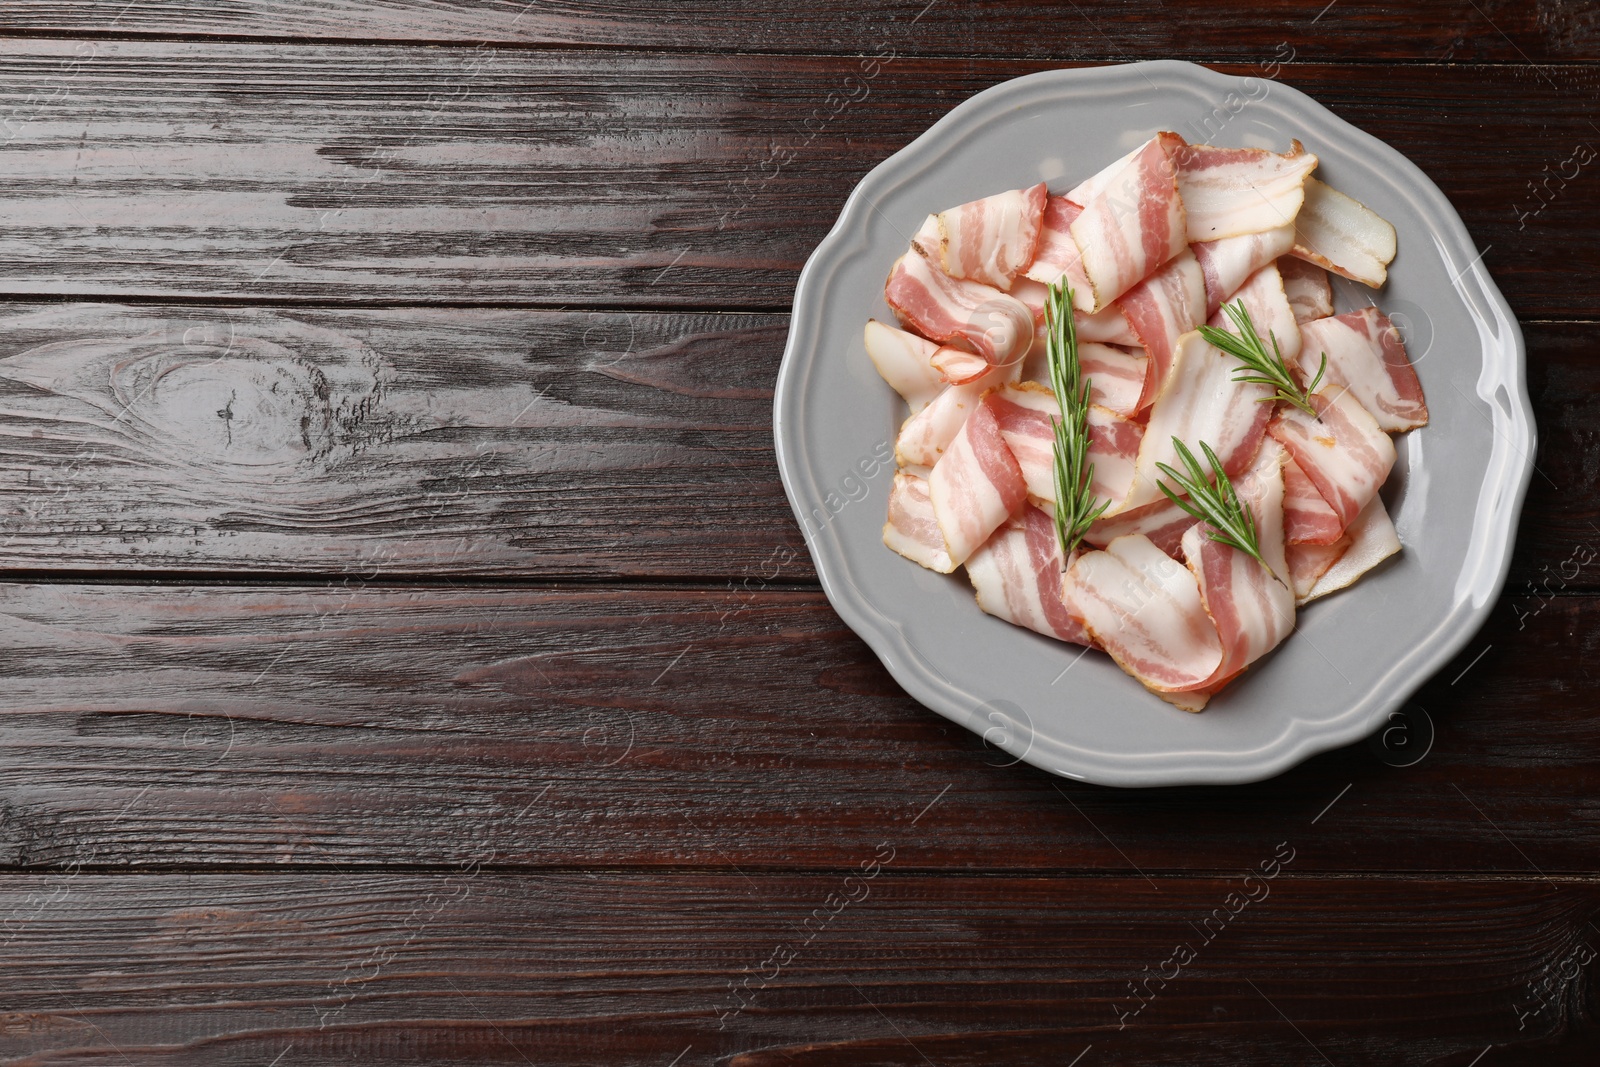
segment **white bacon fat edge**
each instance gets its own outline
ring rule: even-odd
[[[931,570],[949,574],[964,567],[982,611],[1057,640],[1100,649],[1153,693],[1185,711],[1200,711],[1214,694],[1291,635],[1299,606],[1349,586],[1402,547],[1379,493],[1397,457],[1391,436],[1427,424],[1427,404],[1398,329],[1375,305],[1335,316],[1329,271],[1380,288],[1396,250],[1394,228],[1362,204],[1312,178],[1318,159],[1294,141],[1286,152],[1194,145],[1164,131],[1061,194],[1043,184],[1001,192],[929,215],[889,275],[884,297],[899,326],[868,322],[864,342],[872,363],[909,409],[896,439],[897,465],[883,537],[888,548]],[[1054,526],[1053,421],[1060,413],[1047,376],[1045,310],[1051,283],[1072,287],[1080,366],[1088,383],[1091,492],[1108,506],[1070,559],[1063,559]],[[1162,493],[1161,465],[1179,466],[1174,437],[1199,454],[1202,441],[1215,451],[1254,523],[1263,562],[1225,543]],[[1204,341],[1197,327],[1235,328],[1221,306],[1242,301],[1258,332],[1303,385],[1323,369],[1311,399],[1317,418],[1274,398],[1270,386],[1234,380],[1244,363]]]

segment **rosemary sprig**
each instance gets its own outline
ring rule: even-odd
[[[1194,455],[1179,438],[1173,437],[1173,445],[1188,471],[1184,475],[1163,463],[1157,463],[1158,470],[1182,489],[1189,499],[1185,500],[1164,481],[1158,483],[1159,488],[1177,507],[1212,527],[1207,532],[1211,539],[1243,551],[1264,565],[1251,511],[1242,504],[1218,457],[1205,441],[1199,443],[1216,480],[1215,486],[1202,470]]]
[[[1098,501],[1090,489],[1093,479],[1093,464],[1087,461],[1089,443],[1087,426],[1089,382],[1082,379],[1072,305],[1073,291],[1061,281],[1051,285],[1046,305],[1047,357],[1050,378],[1060,417],[1052,418],[1054,437],[1055,526],[1065,564],[1094,521],[1109,507],[1110,500]]]
[[[1266,385],[1276,390],[1273,395],[1261,398],[1261,402],[1283,401],[1291,404],[1316,419],[1319,414],[1309,401],[1309,395],[1314,392],[1322,379],[1327,366],[1327,355],[1322,353],[1320,369],[1307,387],[1302,390],[1286,366],[1274,334],[1269,330],[1272,348],[1270,353],[1258,333],[1242,300],[1224,305],[1224,309],[1237,328],[1237,333],[1210,326],[1199,326],[1200,333],[1209,344],[1238,358],[1246,366],[1236,368],[1233,380],[1238,383],[1250,383]]]

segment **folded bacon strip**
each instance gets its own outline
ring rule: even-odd
[[[929,474],[929,493],[935,517],[952,560],[958,565],[964,562],[995,530],[1020,509],[1026,499],[1027,485],[1016,459],[1004,440],[992,401],[986,398],[968,418]]]
[[[1321,352],[1328,356],[1326,380],[1347,387],[1386,432],[1401,432],[1427,424],[1428,411],[1419,380],[1410,362],[1398,330],[1383,312],[1373,306],[1307,323],[1301,328],[1307,345],[1300,361],[1301,374],[1315,374]]]
[[[903,325],[940,344],[960,343],[996,366],[1020,362],[1033,342],[1034,322],[1030,310],[1014,297],[982,283],[952,278],[915,248],[895,261],[885,288],[885,298]]]
[[[1332,291],[1328,272],[1319,266],[1291,255],[1284,255],[1277,260],[1277,266],[1283,280],[1285,292],[1295,313],[1296,321],[1302,323],[1333,315]]]
[[[869,320],[865,328],[865,344],[868,355],[881,376],[908,404],[913,414],[919,412],[944,390],[946,382],[931,361],[939,346],[917,335],[888,326],[875,320]]]
[[[1336,540],[1328,544],[1314,544],[1306,543],[1289,545],[1287,555],[1297,606],[1307,602],[1317,582],[1345,552],[1352,542],[1351,536],[1341,534]]]
[[[1161,499],[1159,463],[1182,468],[1172,442],[1175,436],[1198,455],[1202,440],[1214,449],[1230,477],[1243,471],[1253,460],[1272,415],[1272,404],[1260,402],[1273,394],[1269,387],[1254,383],[1237,383],[1232,374],[1243,365],[1237,358],[1208,345],[1197,331],[1180,338],[1174,363],[1162,392],[1155,398],[1137,461],[1134,483],[1123,506],[1132,509]]]
[[[1347,530],[1350,545],[1319,578],[1302,600],[1308,602],[1349,586],[1383,561],[1398,552],[1402,547],[1392,522],[1380,497],[1374,496]]]
[[[999,422],[1001,433],[1021,468],[1030,498],[1049,505],[1055,504],[1053,419],[1059,415],[1053,391],[1038,383],[1024,382],[992,392],[985,401]],[[1088,413],[1088,461],[1094,466],[1091,490],[1098,498],[1119,501],[1126,493],[1133,478],[1133,463],[1143,431],[1142,425],[1108,410],[1091,406]]]
[[[1347,278],[1378,288],[1385,284],[1388,266],[1396,252],[1396,235],[1392,225],[1362,204],[1315,179],[1307,179],[1304,205],[1295,220],[1296,238],[1293,255]]]
[[[897,437],[895,447],[897,462],[900,466],[917,466],[932,467],[944,453],[985,393],[990,389],[1016,379],[1020,366],[993,368],[987,375],[965,384],[947,387],[927,405],[905,421]]]
[[[1147,374],[1147,357],[1145,353],[1096,343],[1079,343],[1079,358],[1082,376],[1089,383],[1089,397],[1092,404],[1130,418],[1137,413]]]
[[[1037,253],[1032,263],[1025,271],[1025,277],[1048,286],[1062,279],[1076,292],[1089,290],[1090,284],[1082,265],[1082,255],[1070,232],[1071,225],[1082,212],[1083,208],[1064,197],[1050,196],[1044,209]]]
[[[930,358],[930,364],[945,382],[954,385],[968,384],[995,370],[984,357],[952,346],[939,346]]]
[[[1268,449],[1268,454],[1237,487],[1241,500],[1253,510],[1258,542],[1268,566],[1242,551],[1212,539],[1209,526],[1197,523],[1186,532],[1182,541],[1183,554],[1197,581],[1205,608],[1217,629],[1223,650],[1222,659],[1212,676],[1196,688],[1215,689],[1278,645],[1293,630],[1295,622],[1295,597],[1289,586],[1282,523],[1283,484],[1278,449]]]
[[[983,283],[1007,291],[1014,278],[1034,261],[1039,244],[1048,191],[1044,182],[1031,187],[993,195],[936,214],[938,256],[934,259],[950,277]]]
[[[967,560],[966,567],[981,610],[1012,623],[1075,645],[1093,646],[1092,639],[1062,602],[1062,556],[1052,517],[1037,508],[1026,505],[1021,516],[1008,522]]]
[[[1179,190],[1187,213],[1187,235],[1190,242],[1206,242],[1274,229],[1294,222],[1306,196],[1305,185],[1318,160],[1294,140],[1285,155],[1255,148],[1222,148],[1192,143],[1177,153]]]
[[[1198,583],[1190,571],[1140,534],[1118,537],[1104,549],[1082,553],[1067,572],[1063,584],[1062,601],[1087,632],[1128,673],[1160,696],[1195,688],[1211,678],[1224,657],[1216,627],[1203,606]]]
[[[1283,521],[1287,540],[1291,545],[1327,545],[1336,542],[1343,532],[1345,524],[1296,462],[1289,458],[1284,468],[1284,482],[1285,492]]]
[[[1273,229],[1191,245],[1192,250],[1202,270],[1206,295],[1205,318],[1214,315],[1222,303],[1231,298],[1250,276],[1290,251],[1294,242],[1294,229],[1291,223]]]
[[[1160,500],[1140,507],[1122,511],[1115,515],[1102,517],[1092,524],[1084,539],[1087,544],[1103,547],[1119,537],[1135,534],[1144,535],[1167,554],[1175,557],[1180,554],[1182,537],[1198,520],[1163,496]]]
[[[1163,132],[1144,145],[1117,174],[1111,177],[1071,224],[1070,231],[1082,254],[1082,264],[1093,291],[1078,295],[1075,305],[1088,313],[1104,309],[1141,280],[1185,249],[1188,241],[1183,203],[1179,196],[1174,156],[1185,144],[1180,136]]]
[[[1283,285],[1282,278],[1274,264],[1269,264],[1256,272],[1229,298],[1228,303],[1242,302],[1258,334],[1271,351],[1274,339],[1287,366],[1293,367],[1302,347],[1301,332]],[[1239,332],[1224,308],[1219,310],[1211,318],[1209,325],[1233,332]]]
[[[1146,376],[1136,410],[1142,410],[1152,402],[1164,384],[1171,367],[1176,341],[1204,321],[1206,296],[1203,272],[1196,257],[1186,249],[1168,264],[1128,290],[1117,302],[1147,356]]]
[[[1281,405],[1268,431],[1288,449],[1289,453],[1337,515],[1342,527],[1347,527],[1374,496],[1387,477],[1397,456],[1392,442],[1352,394],[1340,385],[1325,386],[1309,397],[1319,414],[1316,420],[1290,405]]]
[[[949,555],[934,515],[927,481],[904,472],[897,472],[891,490],[888,508],[888,519],[883,529],[883,542],[892,550],[926,568],[942,573],[951,573],[956,565]]]

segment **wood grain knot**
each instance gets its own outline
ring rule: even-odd
[[[96,411],[87,426],[64,417],[55,429],[73,436],[92,433],[142,465],[152,460],[206,470],[233,479],[270,481],[291,473],[299,476],[392,437],[395,429],[381,411],[389,369],[380,354],[352,336],[276,315],[222,310],[212,319],[150,318],[133,309],[83,305],[45,314],[72,320],[53,325],[76,336],[31,347],[0,360],[0,377],[88,405]]]

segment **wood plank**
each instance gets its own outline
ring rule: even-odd
[[[438,310],[392,311],[46,305],[0,317],[0,565],[28,570],[125,568],[382,575],[432,573],[534,577],[739,576],[776,551],[790,557],[784,577],[811,578],[802,538],[776,477],[771,440],[771,387],[786,332],[785,316]]]
[[[96,305],[22,305],[0,317],[0,567],[17,571],[496,576],[524,578],[741,579],[780,560],[783,581],[814,580],[801,532],[779,484],[771,443],[771,388],[788,330],[786,315],[437,309],[394,310]],[[1510,588],[1525,598],[1600,587],[1600,469],[1592,460],[1600,370],[1591,354],[1600,338],[1597,324],[1534,324],[1525,329],[1541,441],[1537,473],[1526,505]]]
[[[1367,61],[1385,59],[1536,61],[1600,59],[1600,25],[1581,6],[1486,3],[1475,7],[1452,0],[1423,0],[1402,6],[1345,0],[1330,9],[1291,0],[1230,1],[1190,12],[1148,0],[1120,3],[1103,0],[990,0],[980,11],[959,3],[912,0],[818,0],[800,7],[780,0],[751,0],[734,6],[666,0],[636,0],[624,8],[608,5],[535,4],[522,0],[490,0],[468,6],[417,0],[354,0],[336,6],[314,0],[236,0],[223,9],[193,0],[135,0],[131,3],[86,4],[78,0],[8,0],[3,25],[8,32],[220,35],[231,37],[540,44],[797,52],[869,52],[882,41],[902,54],[1056,58],[1227,58],[1249,62],[1270,55],[1281,40],[1306,59]]]
[[[0,914],[10,915],[0,956],[0,986],[8,990],[0,1056],[36,1067],[113,1063],[192,1065],[467,1063],[566,1065],[985,1065],[1148,1064],[1186,1067],[1406,1063],[1493,1065],[1590,1062],[1600,1047],[1589,1007],[1600,891],[1594,883],[1318,878],[1297,872],[1309,845],[1275,838],[1252,841],[1250,870],[1207,879],[933,876],[901,870],[906,833],[889,830],[839,871],[809,876],[684,872],[665,877],[618,873],[307,874],[15,877],[0,880]]]
[[[1025,766],[907,698],[816,592],[769,588],[758,575],[722,590],[117,587],[0,585],[0,632],[7,668],[0,682],[0,867],[53,868],[253,864],[458,864],[477,856],[525,866],[736,865],[741,869],[847,866],[893,835],[904,867],[1140,872],[1233,870],[1251,865],[1263,840],[1305,843],[1299,870],[1458,871],[1558,875],[1592,871],[1600,840],[1600,728],[1580,679],[1600,636],[1600,597],[1558,597],[1520,620],[1508,609],[1417,697],[1438,736],[1429,748],[1419,715],[1409,751],[1392,738],[1386,766],[1366,744],[1323,755],[1274,781],[1227,789],[1111,790],[1071,783]]]
[[[465,49],[49,40],[6,41],[0,66],[0,115],[7,116],[0,179],[10,195],[0,213],[0,294],[135,295],[398,303],[507,302],[549,306],[775,308],[787,304],[799,269],[861,176],[965,97],[1000,81],[1060,64],[1035,60],[657,55],[572,50],[481,52]],[[1600,247],[1583,211],[1588,169],[1562,180],[1576,146],[1592,140],[1592,66],[1508,70],[1517,106],[1480,91],[1485,74],[1473,65],[1399,66],[1377,75],[1368,64],[1295,63],[1281,75],[1414,158],[1456,202],[1520,315],[1600,317],[1600,293],[1586,280],[1600,272]],[[1257,65],[1227,68],[1260,76]]]

